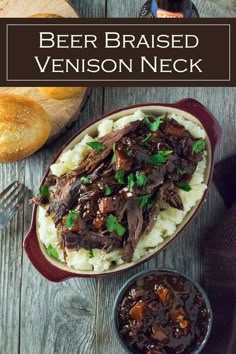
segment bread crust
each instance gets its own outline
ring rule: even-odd
[[[40,92],[41,92],[50,98],[58,100],[70,99],[71,98],[79,97],[85,93],[86,88],[82,87],[41,87],[39,88]]]
[[[48,114],[38,103],[24,96],[12,94],[0,94],[0,162],[6,162],[19,160],[25,158],[41,148],[48,139],[51,129]]]

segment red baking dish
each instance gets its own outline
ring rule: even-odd
[[[65,145],[54,159],[54,164],[64,150],[72,147],[82,139],[86,133],[96,137],[97,126],[103,120],[108,118],[114,120],[132,114],[138,109],[147,114],[162,114],[166,112],[175,113],[180,115],[187,119],[197,122],[205,129],[207,136],[208,164],[205,176],[205,183],[209,186],[212,179],[214,164],[214,158],[216,146],[221,136],[221,128],[213,115],[209,112],[207,108],[197,101],[192,99],[184,99],[172,104],[162,104],[156,103],[146,104],[142,104],[126,107],[106,114],[92,121],[84,127]],[[180,234],[183,229],[190,223],[197,213],[206,197],[208,188],[203,197],[192,210],[188,213],[183,222],[177,228],[176,232],[170,237],[166,239],[154,253],[145,256],[139,260],[131,263],[122,264],[104,272],[86,271],[79,271],[69,267],[58,261],[53,259],[48,256],[42,243],[39,239],[37,233],[37,206],[33,206],[32,221],[29,231],[24,240],[24,248],[31,262],[40,273],[50,281],[59,282],[72,277],[96,277],[112,275],[116,275],[143,263],[155,256]],[[50,170],[49,167],[42,181],[42,185]]]

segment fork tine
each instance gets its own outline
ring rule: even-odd
[[[19,203],[18,203],[12,208],[8,214],[8,222],[14,217],[15,213],[20,207],[24,202],[24,198],[21,198],[21,202],[20,200]]]
[[[15,199],[16,201],[19,194],[20,194],[23,189],[23,186],[20,184],[18,184],[15,189],[10,189],[7,195],[4,195],[3,199],[0,199],[0,210],[2,209],[6,209],[6,205],[7,207],[9,203],[13,203]]]
[[[13,193],[11,194],[11,198],[8,199],[6,204],[2,207],[2,211],[3,213],[10,209],[17,207],[17,205],[21,203],[25,196],[26,189],[25,188],[21,188],[18,192],[17,194]],[[1,210],[1,206],[0,204],[0,208]]]
[[[12,188],[13,190],[15,185],[16,187],[20,184],[19,183],[18,181],[15,181],[12,183],[5,189],[0,193],[0,199],[3,199],[8,193]]]
[[[21,190],[21,184],[15,184],[10,190],[9,189],[7,194],[6,194],[1,198],[0,199],[0,207],[6,205],[4,204],[8,203],[9,199],[13,199],[13,198],[17,197],[18,194]]]
[[[18,181],[15,181],[10,185],[2,192],[0,194],[0,230],[4,229],[14,216],[17,210],[24,204],[25,198],[29,196],[29,191],[27,187],[22,184]]]

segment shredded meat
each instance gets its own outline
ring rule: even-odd
[[[133,253],[135,249],[141,234],[143,225],[143,219],[142,210],[139,206],[139,205],[138,201],[132,200],[128,202],[127,209],[128,231],[128,238],[125,243],[123,253],[123,257],[122,257],[124,261],[129,262],[132,260]],[[126,249],[126,248],[128,248],[128,253]],[[131,253],[130,250],[131,250],[133,251]]]
[[[79,249],[80,247],[84,248],[88,250],[97,248],[98,249],[102,249],[111,251],[111,250],[122,247],[121,246],[121,240],[114,234],[112,234],[108,237],[106,237],[102,234],[91,231],[86,231],[82,233],[76,233],[69,230],[66,230],[62,231],[62,238],[65,245],[68,249],[75,250]]]
[[[116,249],[122,249],[122,259],[127,262],[132,262],[134,252],[141,235],[150,232],[154,225],[160,211],[170,206],[183,211],[184,206],[179,193],[180,186],[188,183],[192,176],[198,163],[202,158],[203,151],[194,152],[193,148],[196,141],[184,127],[166,115],[157,129],[150,129],[150,124],[155,126],[155,117],[150,116],[147,121],[134,121],[123,128],[112,132],[95,141],[103,147],[99,151],[95,148],[90,152],[82,164],[72,171],[58,178],[52,175],[48,176],[45,183],[50,189],[49,196],[38,195],[32,200],[35,204],[47,206],[47,214],[52,217],[58,229],[59,242],[62,249],[77,250],[82,247],[88,250],[97,248],[109,252]],[[152,336],[164,336],[160,329],[155,328]]]
[[[172,207],[177,209],[182,210],[184,209],[182,201],[180,197],[174,189],[175,188],[173,183],[168,183],[160,188],[160,197],[161,199]]]
[[[138,121],[137,121],[133,123],[129,125],[128,125],[122,129],[112,132],[97,140],[99,142],[105,145],[106,149],[102,152],[100,154],[96,151],[92,151],[78,169],[77,169],[70,173],[70,175],[74,176],[78,176],[86,172],[90,172],[109,155],[112,149],[114,144],[120,140],[123,136],[132,132],[136,130],[140,124],[142,122]]]

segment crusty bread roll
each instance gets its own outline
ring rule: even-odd
[[[69,99],[71,98],[78,97],[84,94],[86,89],[87,88],[81,87],[40,87],[39,90],[44,94],[51,98],[59,100]]]
[[[8,94],[0,94],[0,162],[14,161],[22,159],[30,155],[39,149],[48,139],[51,129],[47,112],[37,103],[30,99],[20,95]]]
[[[46,13],[36,13],[38,14],[34,14],[30,16],[28,17],[30,18],[64,18],[61,16],[56,14]]]

